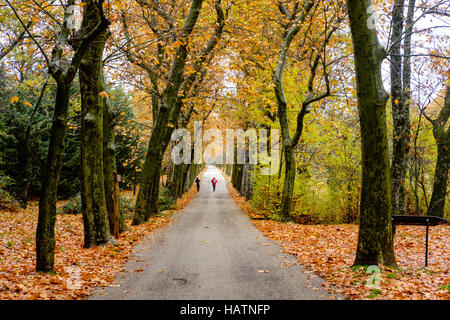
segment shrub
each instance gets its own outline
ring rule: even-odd
[[[0,210],[2,210],[15,211],[19,209],[19,204],[14,198],[6,189],[7,186],[13,182],[11,178],[0,173]]]
[[[58,208],[57,213],[60,214],[80,214],[82,213],[81,204],[81,198],[80,194],[77,194],[77,195],[69,199],[66,204],[65,203],[62,207]]]
[[[171,209],[175,204],[176,202],[175,198],[171,196],[170,192],[168,188],[163,188],[160,193],[159,203],[159,207],[160,211],[163,211]]]

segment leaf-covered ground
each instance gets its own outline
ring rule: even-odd
[[[399,269],[382,268],[379,277],[379,289],[367,285],[369,277],[366,267],[351,267],[354,261],[358,234],[358,225],[304,225],[252,219],[255,226],[266,236],[276,241],[283,247],[285,252],[297,256],[299,264],[306,266],[309,276],[313,277],[318,275],[326,279],[325,286],[331,293],[340,293],[348,299],[399,299],[406,300],[411,299],[450,300],[450,276],[449,272],[450,262],[450,225],[430,227],[428,267],[424,269],[425,245],[425,227],[407,226],[397,226],[395,237],[395,253]],[[258,215],[243,198],[229,185],[230,193],[238,205],[251,217]]]
[[[73,215],[59,214],[57,218],[56,227],[55,274],[44,274],[35,272],[35,232],[38,214],[38,208],[37,203],[32,203],[27,209],[14,212],[0,211],[0,299],[82,299],[89,295],[94,287],[111,285],[117,272],[123,269],[123,265],[130,257],[133,247],[141,240],[152,232],[165,226],[170,223],[169,215],[183,208],[195,195],[197,191],[193,188],[175,203],[173,210],[164,212],[160,215],[151,219],[148,223],[138,226],[131,226],[131,220],[126,221],[129,229],[117,239],[117,245],[108,245],[86,249],[82,248],[83,244],[83,227],[81,215]],[[73,270],[79,270],[81,277],[80,286],[74,285]],[[132,193],[126,192],[125,197],[132,197]]]

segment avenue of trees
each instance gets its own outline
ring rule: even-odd
[[[317,0],[190,0],[129,0],[125,1],[81,0],[5,0],[0,4],[0,210],[9,203],[25,207],[31,199],[39,199],[39,216],[36,234],[36,271],[54,271],[55,231],[58,199],[80,198],[84,229],[84,248],[115,242],[114,237],[126,230],[124,211],[119,203],[119,217],[115,216],[114,178],[121,175],[120,187],[134,190],[136,197],[131,225],[143,224],[159,212],[166,198],[177,199],[189,188],[203,167],[199,162],[173,164],[170,158],[172,132],[181,128],[194,133],[194,123],[203,123],[203,129],[280,129],[281,160],[277,173],[270,175],[260,175],[262,163],[222,165],[236,190],[267,218],[302,223],[360,223],[355,265],[395,265],[391,215],[430,215],[449,218],[448,175],[450,160],[450,102],[448,26],[450,2],[442,0],[339,1]],[[192,149],[191,160],[197,156]]]

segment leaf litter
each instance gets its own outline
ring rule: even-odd
[[[313,278],[311,272],[325,279],[324,286],[330,293],[342,295],[348,299],[391,300],[450,300],[450,276],[449,272],[450,260],[450,225],[445,225],[430,227],[429,236],[428,267],[424,268],[425,250],[425,227],[409,226],[397,226],[394,241],[394,247],[398,268],[380,267],[379,281],[379,289],[374,289],[367,283],[371,275],[366,272],[368,266],[352,267],[355,257],[358,234],[358,226],[349,224],[335,225],[304,225],[256,219],[249,220],[267,237],[279,243],[285,253],[295,256],[298,264],[304,265],[307,270],[305,274]],[[251,218],[258,214],[243,197],[239,196],[235,189],[228,185],[231,196],[239,207]]]
[[[120,235],[116,245],[109,244],[92,248],[83,248],[83,224],[81,215],[58,214],[56,222],[55,273],[51,274],[35,273],[35,233],[38,216],[38,202],[31,202],[27,209],[21,209],[15,212],[5,211],[0,211],[0,300],[38,300],[62,299],[66,300],[83,299],[92,293],[94,288],[112,286],[115,277],[120,271],[124,271],[123,264],[130,259],[133,247],[153,232],[171,223],[170,216],[185,207],[195,196],[196,192],[195,188],[191,188],[183,197],[179,199],[172,209],[150,219],[147,223],[137,226],[131,226],[131,220],[127,220],[128,230]],[[78,285],[73,285],[73,270],[79,270]],[[124,191],[126,197],[133,198],[132,193]],[[139,268],[136,272],[142,272]]]

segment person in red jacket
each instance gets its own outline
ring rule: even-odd
[[[211,181],[213,188],[213,192],[214,192],[216,187],[217,181],[217,180],[214,176],[213,179]]]

